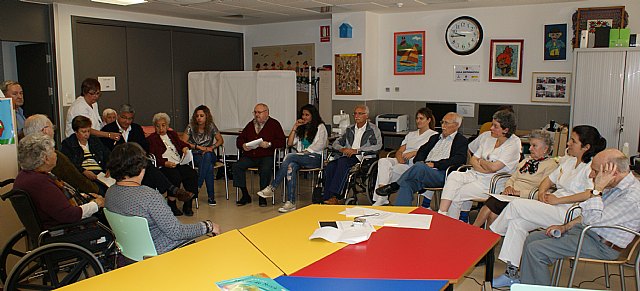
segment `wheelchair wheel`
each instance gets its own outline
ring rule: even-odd
[[[378,168],[377,165],[378,161],[375,161],[371,166],[368,171],[364,183],[365,191],[370,204],[374,204],[373,197],[377,185],[375,184],[377,179]]]
[[[2,250],[0,254],[0,281],[4,283],[6,281],[8,273],[17,262],[23,257],[27,254],[29,247],[28,235],[25,229],[22,229],[14,234],[11,238],[5,245]]]
[[[71,284],[83,279],[104,273],[103,267],[93,254],[80,246],[68,243],[53,243],[38,248],[29,253],[20,260],[9,274],[5,284],[5,290],[11,291],[16,290],[50,290]]]

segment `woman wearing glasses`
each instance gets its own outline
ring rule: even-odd
[[[97,137],[108,138],[116,141],[120,139],[120,133],[106,132],[100,131],[104,125],[101,116],[97,101],[98,101],[101,95],[101,86],[97,79],[91,78],[87,78],[82,82],[81,89],[82,95],[77,98],[72,104],[67,113],[65,131],[66,137],[70,137],[74,132],[72,128],[72,120],[77,116],[81,115],[91,119],[91,125],[90,134]]]
[[[176,187],[180,187],[180,183],[184,186],[185,190],[197,194],[198,192],[197,183],[198,173],[189,165],[181,165],[182,156],[189,151],[189,145],[181,140],[175,131],[169,130],[170,118],[167,114],[162,112],[154,115],[153,122],[155,129],[155,133],[151,134],[147,139],[149,143],[149,153],[155,155],[157,163],[156,165],[160,170]],[[182,212],[176,207],[176,198],[172,195],[168,195],[168,203],[175,216],[181,216],[183,213],[188,216],[193,216],[192,205],[193,198],[184,202]]]

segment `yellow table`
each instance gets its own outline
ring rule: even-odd
[[[283,273],[261,253],[237,230],[232,230],[210,239],[206,239],[196,243],[153,258],[148,259],[98,276],[87,279],[59,289],[64,291],[75,290],[180,290],[217,290],[214,282],[257,273],[265,273],[272,278],[279,277]]]
[[[239,231],[287,275],[297,271],[306,266],[346,246],[346,243],[332,243],[319,239],[311,241],[309,237],[318,226],[318,221],[327,221],[350,220],[345,216],[338,213],[351,206],[339,205],[311,205],[286,214],[240,229]],[[374,208],[392,212],[407,213],[413,211],[416,207],[395,207],[386,206]]]

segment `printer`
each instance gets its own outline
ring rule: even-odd
[[[376,125],[381,131],[396,132],[408,131],[408,115],[404,114],[381,114],[376,117]]]

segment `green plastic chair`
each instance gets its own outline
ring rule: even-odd
[[[157,252],[150,233],[148,223],[145,218],[136,216],[126,216],[111,212],[105,208],[104,211],[106,217],[116,237],[116,242],[123,255],[130,259],[137,261],[140,261],[147,257],[156,256]]]

